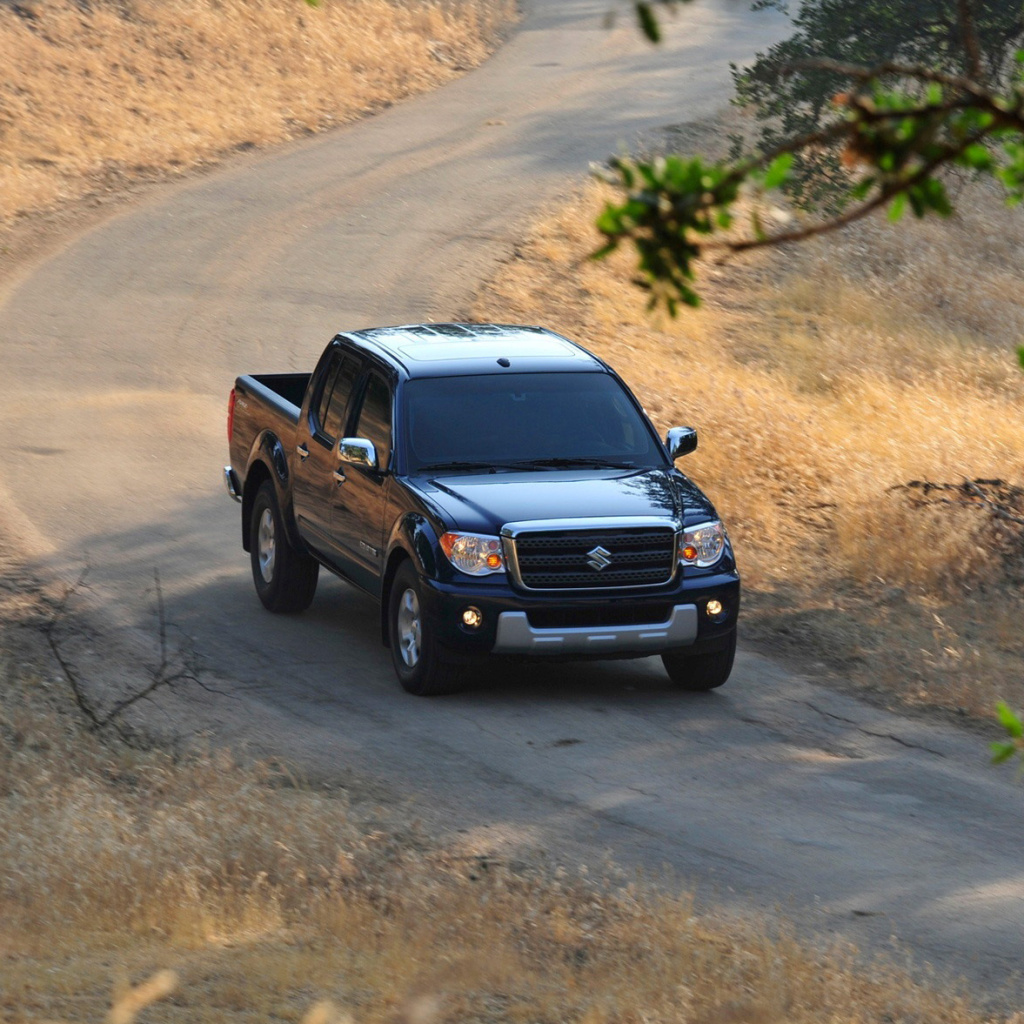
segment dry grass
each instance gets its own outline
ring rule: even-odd
[[[544,323],[584,342],[621,370],[661,428],[684,422],[701,428],[701,449],[684,466],[716,501],[736,542],[754,614],[746,619],[763,642],[785,645],[903,699],[988,713],[996,696],[1024,703],[1024,636],[1020,585],[1024,572],[1024,537],[1020,529],[999,529],[981,507],[917,506],[895,486],[915,480],[956,483],[980,477],[1024,483],[1024,380],[1012,352],[1024,337],[1024,300],[1018,276],[1024,261],[1024,210],[1008,211],[980,187],[961,197],[969,212],[953,223],[875,224],[807,248],[706,269],[703,307],[672,322],[652,322],[645,312],[645,296],[629,284],[632,267],[627,253],[598,265],[585,259],[597,242],[592,223],[603,196],[595,185],[540,224],[495,281],[480,293],[479,318]]]
[[[885,964],[856,967],[850,949],[811,950],[779,927],[696,914],[689,894],[656,891],[604,871],[600,876],[497,862],[479,853],[431,850],[414,835],[355,822],[338,796],[298,785],[277,767],[240,765],[224,754],[171,755],[101,743],[66,716],[57,685],[11,669],[8,662],[0,693],[0,955],[3,965],[0,1020],[99,1020],[114,1000],[114,1019],[126,1021],[152,997],[167,997],[148,1014],[166,1021],[242,1022],[268,1018],[307,1022],[345,1019],[317,1001],[328,998],[363,1024],[483,1021],[546,1024],[804,1022],[928,1021],[932,1024],[977,1024],[981,1019],[956,995],[928,991]],[[154,977],[150,989],[131,990],[160,967],[175,972]]]
[[[180,171],[210,161],[229,150],[264,145],[330,127],[447,80],[486,57],[500,29],[514,17],[515,0],[322,0],[316,9],[298,0],[1,0],[0,5],[0,53],[4,54],[0,96],[0,222],[130,180],[133,176]]]

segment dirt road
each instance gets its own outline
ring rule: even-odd
[[[403,695],[376,640],[374,608],[336,581],[325,581],[310,613],[299,619],[272,618],[258,606],[238,540],[237,510],[221,489],[226,394],[236,373],[307,368],[336,329],[464,315],[481,279],[509,250],[524,217],[573,175],[649,128],[708,117],[727,97],[727,61],[744,59],[783,31],[777,16],[751,14],[742,0],[701,0],[683,8],[663,50],[651,53],[628,23],[609,33],[600,27],[607,0],[548,0],[485,68],[442,90],[353,127],[179,187],[94,229],[12,289],[0,311],[0,415],[6,440],[1,495],[6,522],[39,570],[72,579],[89,567],[76,604],[96,611],[95,632],[64,637],[67,655],[92,687],[130,685],[122,655],[137,648],[155,660],[157,577],[170,648],[189,660],[206,688],[187,683],[144,707],[150,726],[246,740],[379,799],[404,801],[431,826],[483,851],[548,851],[552,857],[594,863],[608,854],[623,865],[670,866],[707,897],[765,908],[780,906],[801,924],[884,950],[893,936],[919,958],[965,973],[990,993],[1024,962],[1024,786],[988,767],[982,738],[885,713],[791,676],[763,658],[742,654],[732,681],[722,693],[686,698],[668,688],[658,661],[501,670],[462,696],[425,702]]]

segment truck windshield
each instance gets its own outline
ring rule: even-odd
[[[410,380],[404,387],[404,444],[409,472],[451,470],[558,468],[585,466],[617,468],[664,466],[667,462],[665,451],[617,380],[606,373],[564,373],[495,374]]]

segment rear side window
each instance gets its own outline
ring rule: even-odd
[[[353,385],[358,374],[360,361],[352,355],[346,355],[337,374],[322,421],[324,432],[335,441],[343,435],[347,417],[348,407]]]
[[[355,434],[372,442],[377,452],[378,465],[381,470],[387,468],[391,446],[391,395],[389,387],[384,380],[374,373],[368,378],[358,424]]]
[[[338,439],[343,433],[352,387],[360,369],[360,360],[354,355],[346,353],[338,353],[332,360],[325,375],[324,384],[318,399],[314,416],[314,430],[332,442]]]
[[[342,353],[336,353],[332,358],[324,377],[324,382],[319,395],[314,415],[316,427],[322,430],[331,396],[342,364]]]

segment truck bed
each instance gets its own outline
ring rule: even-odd
[[[264,402],[287,416],[290,412],[288,406],[294,407],[294,413],[289,416],[296,423],[311,375],[310,373],[281,373],[269,374],[247,375],[237,379],[236,388],[240,386],[254,396],[258,396]]]
[[[311,377],[309,373],[244,375],[236,379],[234,391],[235,399],[230,445],[232,464],[243,468],[247,466],[249,454],[256,439],[263,431],[271,431],[285,447],[290,447],[300,416],[306,388]]]

